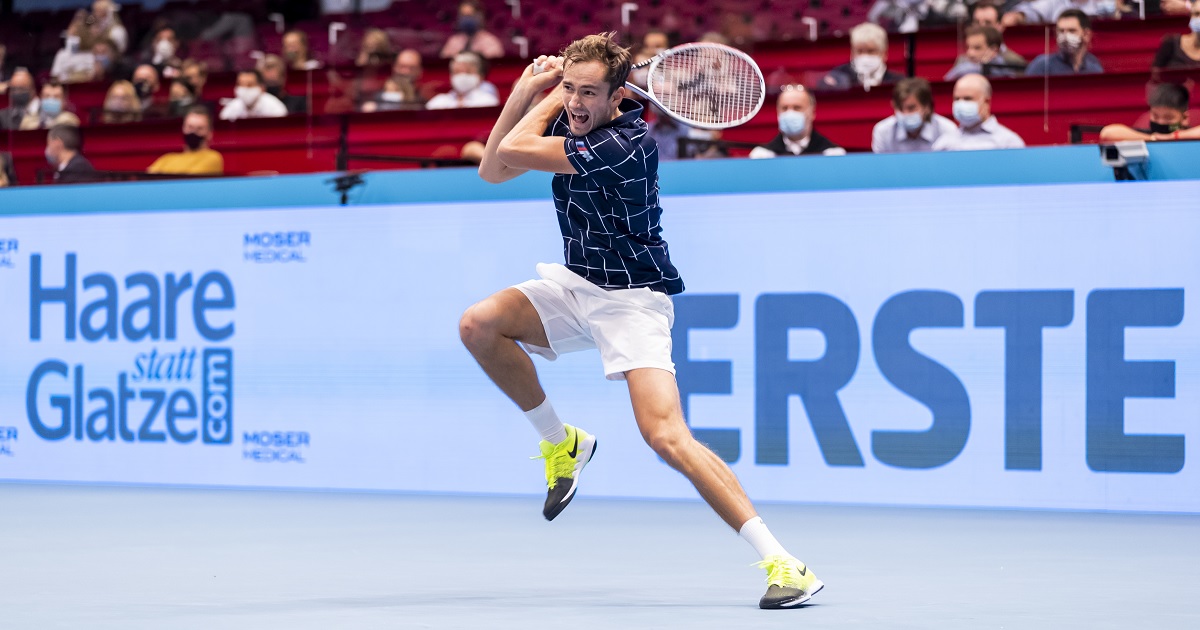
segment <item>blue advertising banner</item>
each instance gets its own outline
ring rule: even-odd
[[[1182,181],[679,196],[665,197],[664,234],[689,290],[675,299],[674,356],[688,420],[699,437],[730,463],[755,499],[806,502],[1200,512],[1200,465],[1187,455],[1200,436],[1200,329],[1191,317],[1200,291],[1200,184]],[[0,217],[0,479],[270,487],[537,494],[543,490],[535,433],[474,363],[458,339],[457,318],[475,300],[532,276],[535,262],[561,260],[561,242],[548,199],[360,206]],[[596,352],[535,361],[559,413],[604,441],[586,482],[587,494],[659,498],[694,497],[694,490],[641,443],[622,382],[605,382]]]

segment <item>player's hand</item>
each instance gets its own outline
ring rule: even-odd
[[[521,82],[537,92],[553,87],[561,81],[563,73],[563,61],[562,57],[541,55],[534,60],[526,69],[521,78]]]

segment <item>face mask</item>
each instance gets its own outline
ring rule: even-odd
[[[159,41],[155,46],[155,52],[158,57],[164,59],[172,57],[175,52],[175,46],[168,40],[164,39]]]
[[[77,36],[70,36],[66,38],[66,44],[67,48],[70,53],[77,53],[81,42],[81,39]]]
[[[457,29],[469,35],[472,35],[478,31],[480,27],[480,22],[477,16],[459,16],[457,23]]]
[[[461,94],[467,93],[478,87],[481,83],[481,79],[478,75],[469,73],[459,73],[451,76],[451,84],[454,90]]]
[[[254,103],[258,100],[262,93],[262,89],[258,87],[244,87],[240,86],[235,88],[235,94],[237,99],[239,100],[248,108],[252,107]]]
[[[12,106],[19,108],[23,108],[27,106],[32,99],[32,92],[24,89],[14,89],[9,91],[9,96]]]
[[[154,91],[151,85],[146,81],[134,81],[134,86],[139,98],[145,99],[150,97]]]
[[[872,75],[879,71],[883,65],[882,57],[878,55],[856,55],[852,61],[852,66],[855,72],[860,75]]]
[[[1178,124],[1167,124],[1157,123],[1152,121],[1149,126],[1151,133],[1160,133],[1165,134],[1174,132],[1182,128],[1182,125]]]
[[[1193,33],[1200,33],[1200,17],[1195,17],[1197,18],[1192,18],[1189,22],[1189,27]]]
[[[56,116],[62,112],[62,101],[58,98],[43,98],[41,101],[41,111],[50,116]]]
[[[807,122],[806,115],[802,112],[791,110],[778,114],[778,122],[780,131],[787,136],[798,136],[803,134],[807,126]]]
[[[972,101],[960,101],[956,100],[953,104],[952,109],[954,118],[959,122],[962,127],[971,127],[980,122],[979,103]]]
[[[44,152],[45,157],[48,163],[52,166],[58,167],[58,161],[53,154],[50,148],[47,147]]]
[[[299,57],[298,51],[284,51],[284,57],[289,64],[294,63]]]
[[[380,95],[380,99],[385,102],[392,103],[401,103],[403,100],[403,94],[396,92],[382,92]]]
[[[1082,45],[1083,40],[1080,35],[1073,33],[1063,33],[1058,36],[1057,41],[1059,47],[1065,54],[1072,54],[1078,51]]]
[[[102,54],[94,55],[96,62],[106,71],[110,68],[111,64],[111,58],[107,55]]]
[[[174,116],[182,116],[185,112],[193,103],[193,99],[187,98],[182,99],[175,99],[170,101],[169,105],[169,109],[173,117]]]
[[[188,149],[193,151],[198,150],[206,139],[205,137],[194,133],[185,133],[183,136],[183,140]]]
[[[895,115],[898,121],[904,130],[908,132],[914,132],[920,129],[924,124],[924,118],[920,112],[904,113],[897,111]]]

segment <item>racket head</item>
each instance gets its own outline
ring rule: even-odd
[[[750,56],[732,47],[714,43],[692,43],[671,48],[636,66],[648,65],[647,90],[642,90],[628,84],[673,118],[689,126],[705,129],[724,129],[737,126],[747,122],[756,115],[764,103],[766,92],[765,80],[758,66]]]

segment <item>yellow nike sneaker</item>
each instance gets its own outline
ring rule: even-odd
[[[800,561],[793,557],[774,555],[754,565],[768,571],[768,588],[758,605],[763,609],[776,609],[796,607],[806,602],[815,594],[823,588],[824,584]]]
[[[552,444],[544,440],[540,442],[541,455],[533,459],[545,459],[545,474],[548,486],[548,493],[543,512],[544,517],[548,520],[553,520],[569,503],[575,494],[580,472],[592,457],[596,449],[597,442],[595,438],[581,429],[565,424],[567,438],[559,444]]]

